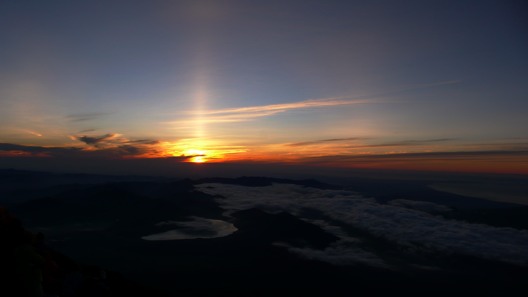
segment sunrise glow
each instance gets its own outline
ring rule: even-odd
[[[8,24],[0,29],[6,37],[4,68],[0,69],[0,159],[9,168],[16,158],[49,158],[56,161],[52,166],[87,163],[123,160],[154,162],[166,158],[171,167],[175,163],[214,163],[307,165],[325,167],[511,173],[528,172],[526,97],[526,46],[523,32],[511,10],[500,1],[478,10],[471,5],[451,11],[448,6],[424,5],[416,15],[410,5],[387,2],[391,9],[342,1],[328,5],[317,2],[304,3],[302,12],[296,5],[284,3],[278,15],[274,5],[265,3],[257,7],[249,3],[230,6],[222,1],[171,1],[166,7],[150,3],[141,8],[130,4],[134,17],[116,20],[112,11],[76,9],[58,6],[53,9],[69,11],[48,19],[47,10],[6,8],[5,12],[14,9],[12,17],[4,16]],[[69,31],[70,14],[84,13],[88,15],[96,11],[102,15],[82,18]],[[486,13],[508,17],[495,26]],[[25,14],[30,11],[40,16],[40,20]],[[31,28],[39,28],[39,32],[30,34]],[[379,15],[380,19],[364,17]]]
[[[208,160],[204,157],[206,156],[196,156],[189,159],[189,161],[193,163],[204,163]]]
[[[413,296],[450,294],[507,296],[527,290],[528,257],[528,0],[418,0],[256,1],[224,0],[86,1],[0,0],[0,266],[6,285],[0,288],[12,296],[105,295],[120,296],[271,296],[286,292],[309,296]]]

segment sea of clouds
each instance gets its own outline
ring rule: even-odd
[[[217,220],[198,217],[190,217],[188,221],[165,221],[157,223],[156,226],[160,227],[167,226],[173,226],[178,229],[169,230],[164,232],[143,236],[142,239],[152,241],[177,240],[188,239],[211,238],[223,237],[231,234],[238,229],[232,224],[221,220]]]
[[[305,257],[340,265],[359,263],[381,267],[389,267],[380,257],[362,247],[360,238],[352,236],[336,225],[323,219],[311,220],[303,218],[303,210],[310,209],[319,210],[325,216],[406,248],[426,250],[448,254],[466,255],[520,265],[528,265],[528,231],[504,227],[496,227],[447,219],[436,214],[449,211],[448,207],[430,202],[399,199],[386,204],[378,203],[374,198],[366,198],[352,191],[320,189],[290,184],[277,184],[261,187],[249,187],[229,184],[209,183],[196,185],[197,190],[212,195],[216,195],[216,200],[228,216],[234,212],[252,208],[258,208],[271,213],[285,211],[317,225],[340,239],[323,250],[294,247],[281,243],[276,244]]]

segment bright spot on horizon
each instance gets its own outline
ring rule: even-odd
[[[207,160],[205,156],[206,156],[206,152],[205,150],[193,149],[187,149],[189,150],[185,150],[183,153],[184,156],[192,156],[189,160],[188,162],[195,163],[205,163]]]
[[[246,151],[242,148],[222,145],[222,141],[202,139],[183,139],[176,142],[167,142],[160,145],[160,153],[158,157],[162,156],[169,157],[186,157],[185,162],[197,163],[214,162],[221,162],[225,161],[225,154],[232,154]]]
[[[190,158],[189,162],[194,163],[203,163],[207,162],[207,158],[206,160],[205,156],[196,156],[191,158]]]

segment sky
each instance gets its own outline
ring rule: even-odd
[[[206,167],[212,163],[258,164],[289,164],[326,167],[528,174],[528,5],[521,0],[441,1],[295,1],[204,1],[10,1],[0,3],[0,167],[28,168],[40,162],[51,168],[67,164],[79,164],[78,172],[96,163],[103,169],[128,160],[144,165],[147,160],[174,166],[184,162]]]

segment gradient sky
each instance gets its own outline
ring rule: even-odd
[[[0,166],[29,158],[52,158],[58,160],[104,160],[171,157],[176,161],[211,162],[268,162],[347,167],[519,173],[528,174],[528,11],[525,1],[351,1],[110,1],[1,1],[0,9]]]

